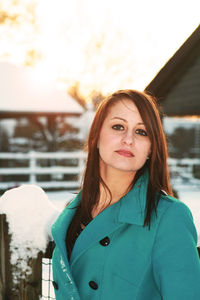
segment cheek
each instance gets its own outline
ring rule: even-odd
[[[103,130],[102,128],[102,132],[101,130],[98,142],[99,147],[105,147],[109,145],[107,144],[111,144],[113,140],[113,138],[111,134],[108,130]]]
[[[151,142],[147,140],[147,141],[142,142],[144,143],[138,143],[137,146],[137,150],[141,155],[142,156],[146,157],[146,156],[150,155],[151,151]]]
[[[147,154],[150,155],[151,153],[151,142],[149,142],[147,148]]]
[[[99,154],[101,152],[103,152],[107,151],[110,146],[109,143],[109,138],[107,139],[104,135],[104,138],[99,139],[98,146],[99,150]]]

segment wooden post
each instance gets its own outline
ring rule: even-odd
[[[10,243],[10,236],[8,233],[8,224],[6,221],[6,215],[0,215],[0,298],[1,300],[8,299],[9,299],[9,291],[11,287],[12,277],[11,267],[10,262],[10,251],[9,247]]]
[[[35,171],[36,165],[36,160],[35,153],[34,151],[30,151],[29,153],[30,157],[29,163],[30,173],[30,177],[29,182],[32,184],[36,184],[36,175]]]
[[[24,279],[20,279],[18,283],[14,283],[12,273],[13,269],[10,260],[10,243],[11,237],[8,233],[8,224],[6,221],[6,215],[0,215],[0,300],[39,300],[42,294],[42,256],[43,256],[42,252],[38,253],[38,258],[31,258],[28,263],[32,270],[32,273]]]

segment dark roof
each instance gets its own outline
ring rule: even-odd
[[[200,24],[189,38],[185,42],[177,51],[158,73],[144,90],[149,92],[158,98],[161,102],[163,106],[164,112],[171,115],[183,115],[200,114],[200,45]],[[193,98],[193,104],[187,100],[191,99],[191,92],[196,95],[194,100]],[[188,88],[188,96],[187,94],[186,89]],[[181,101],[176,99],[181,98]],[[185,75],[190,73],[190,77],[189,75]],[[181,80],[183,82],[180,84]]]

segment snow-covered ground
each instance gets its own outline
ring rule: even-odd
[[[49,199],[53,204],[53,205],[57,207],[57,209],[61,210],[65,207],[68,202],[76,196],[77,192],[59,191],[54,191],[50,192],[46,192],[47,195]]]

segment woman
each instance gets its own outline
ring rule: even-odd
[[[88,141],[88,155],[82,190],[77,196],[65,209],[52,227],[52,232],[56,245],[53,255],[53,272],[55,293],[58,300],[78,299],[85,300],[93,299],[112,300],[200,300],[200,264],[196,248],[197,236],[191,213],[187,206],[172,197],[167,164],[167,148],[158,109],[155,100],[149,95],[133,90],[120,90],[104,100],[99,106],[90,131]]]

